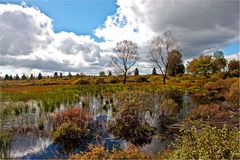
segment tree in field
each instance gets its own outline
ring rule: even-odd
[[[63,76],[62,72],[60,72],[60,78],[64,77]]]
[[[189,62],[188,60],[187,68],[187,72],[190,73],[197,74],[198,72],[198,67],[197,69],[198,65],[198,60],[197,59],[193,59],[193,60]]]
[[[152,40],[149,49],[150,60],[157,65],[163,77],[163,83],[166,84],[166,79],[168,71],[168,67],[169,63],[168,61],[168,57],[171,51],[176,49],[177,48],[176,41],[172,35],[171,31],[168,31],[163,33],[162,37],[159,37],[159,36]]]
[[[71,71],[70,73],[69,71],[68,77],[72,77]]]
[[[175,75],[180,73],[184,73],[184,65],[182,63],[182,54],[177,50],[172,50],[169,54],[167,59],[168,63],[168,75],[171,76],[175,76]]]
[[[11,74],[9,77],[9,80],[13,80],[13,78]]]
[[[10,75],[6,74],[4,80],[9,80],[9,76]]]
[[[31,74],[30,77],[31,80],[35,79],[34,78],[33,74]]]
[[[157,75],[156,68],[154,67],[152,71],[152,75]]]
[[[40,74],[39,72],[38,77],[39,80],[43,78],[41,72]]]
[[[126,82],[127,75],[138,59],[138,55],[137,50],[138,49],[137,44],[131,41],[125,40],[117,43],[115,48],[114,49],[115,54],[111,57],[111,64],[110,64],[114,71],[119,75],[123,75],[123,84],[127,83]]]
[[[26,80],[27,78],[25,74],[23,74],[21,78],[22,80]]]
[[[54,78],[57,78],[58,77],[58,73],[56,71],[54,74]]]
[[[108,76],[112,76],[112,72],[110,70],[108,73]]]
[[[226,66],[227,62],[227,61],[224,57],[224,55],[222,51],[216,51],[215,53],[214,51],[213,58],[212,71],[213,73],[220,72],[222,69],[223,71]]]
[[[138,76],[139,75],[139,71],[137,67],[134,72],[134,76]]]
[[[100,77],[104,77],[105,76],[105,72],[104,71],[100,71],[99,74]]]
[[[17,73],[15,77],[16,80],[20,80],[20,78]]]
[[[185,72],[185,68],[184,64],[180,64],[177,68],[177,69],[176,73],[179,74],[184,74]]]
[[[228,67],[228,71],[231,71],[229,72],[236,70],[238,70],[239,72],[240,68],[240,61],[238,60],[231,60],[230,62],[229,60]]]
[[[194,59],[190,62],[189,63],[187,67],[187,71],[194,74],[202,74],[206,76],[206,75],[212,71],[212,56],[208,55],[202,55],[198,57],[199,58]]]

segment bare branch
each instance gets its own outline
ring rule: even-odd
[[[114,49],[115,55],[112,56],[112,59],[111,66],[115,72],[116,73],[120,75],[124,75],[124,82],[125,84],[126,76],[129,71],[135,64],[138,59],[137,48],[138,50],[137,44],[131,41],[125,40],[117,43],[115,48]]]
[[[164,83],[165,85],[166,74],[167,76],[168,60],[168,56],[171,51],[177,48],[176,41],[173,37],[171,31],[166,31],[168,32],[164,32],[162,37],[159,37],[159,36],[152,40],[152,41],[149,47],[149,53],[151,57],[150,60],[157,65],[161,72],[164,77]]]

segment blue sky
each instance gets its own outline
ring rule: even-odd
[[[223,48],[222,47],[222,51],[223,51],[225,55],[228,55],[239,52],[240,51],[239,46],[240,48],[239,43],[232,43],[234,44],[230,44],[226,46]]]
[[[89,35],[97,41],[101,40],[93,34],[95,29],[103,24],[107,16],[112,15],[116,12],[117,7],[116,0],[23,0],[25,1],[19,0],[0,0],[1,3],[8,3],[17,4],[21,5],[24,1],[27,6],[36,6],[44,13],[48,16],[53,19],[53,28],[55,32],[65,31],[69,32],[73,32],[78,35]]]

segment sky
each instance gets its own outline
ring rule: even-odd
[[[146,1],[142,0],[24,0],[0,0],[0,76],[7,74],[26,74],[28,75],[32,73],[36,75],[40,72],[47,75],[52,75],[55,71],[67,74],[68,72],[89,74],[96,75],[101,71],[107,71],[112,69],[109,67],[110,57],[117,42],[127,39],[137,43],[140,59],[136,65],[139,69],[141,74],[149,74],[154,66],[149,60],[147,54],[147,47],[153,38],[160,35],[165,31],[171,30],[177,41],[183,55],[184,63],[202,54],[210,54],[217,50],[222,50],[228,60],[235,59],[239,59],[239,40],[240,36],[239,27],[239,0],[150,0]]]

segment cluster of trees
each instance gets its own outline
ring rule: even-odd
[[[164,32],[162,36],[158,36],[152,40],[149,46],[148,57],[150,57],[151,62],[155,64],[159,69],[163,77],[163,82],[165,85],[167,75],[169,75],[173,76],[179,73],[184,73],[184,66],[182,62],[182,55],[179,50],[176,41],[172,35],[172,34],[169,30],[168,32]],[[132,67],[133,67],[138,59],[139,59],[138,50],[137,44],[131,41],[125,40],[116,44],[116,46],[114,49],[115,53],[116,54],[112,56],[111,66],[117,74],[123,75],[123,84],[125,84],[127,76],[128,73],[131,72]],[[135,70],[135,75],[139,74],[138,70]],[[156,74],[156,70],[155,67],[153,73]]]
[[[17,73],[14,77],[11,75],[6,74],[4,78],[4,80],[21,80],[32,79],[30,80],[35,79],[34,75],[32,73],[29,78],[24,74],[21,76],[21,79]],[[42,79],[43,77],[41,73],[39,73],[37,77],[37,79]]]
[[[22,80],[31,79],[29,80],[38,79],[43,79],[43,77],[42,73],[39,73],[37,77],[35,77],[32,73],[29,77],[24,74],[23,74],[20,78],[18,74],[17,74],[14,76],[6,74],[4,78],[4,80]],[[55,78],[59,78],[57,77],[62,78],[63,78],[63,75],[61,71],[58,75],[58,72],[54,72],[53,77]],[[85,75],[83,73],[79,74],[77,72],[76,76],[81,76]],[[72,75],[70,71],[67,76],[70,77],[72,77]],[[49,77],[48,75],[47,77]]]
[[[219,51],[218,51],[214,53],[214,56],[208,55],[202,55],[197,58],[193,59],[192,61],[188,63],[187,70],[190,73],[199,74],[203,74],[205,75],[210,72],[214,73],[218,72],[222,70],[226,67],[227,62],[225,58],[224,57],[223,52]]]
[[[187,71],[190,73],[197,74],[201,74],[206,75],[209,73],[215,73],[223,71],[225,71],[227,67],[229,72],[236,71],[236,69],[239,73],[240,65],[240,61],[238,60],[232,60],[228,62],[227,61],[224,57],[224,55],[222,51],[217,51],[215,52],[214,52],[213,56],[209,55],[202,55],[194,59],[190,62],[188,63],[187,67]]]
[[[151,58],[148,59],[156,66],[157,66],[160,71],[160,73],[163,77],[163,83],[166,84],[166,80],[167,76],[175,76],[176,74],[185,73],[185,68],[182,59],[182,55],[180,51],[176,41],[171,32],[172,31],[164,32],[162,36],[158,36],[152,40],[149,46],[148,45],[149,50],[147,56]],[[208,73],[214,73],[224,71],[227,67],[229,72],[237,70],[238,75],[239,74],[240,64],[240,60],[234,60],[227,62],[222,51],[216,51],[213,56],[209,55],[202,55],[188,63],[187,68],[188,73],[201,74],[205,75]],[[115,55],[112,56],[111,66],[116,73],[123,76],[123,84],[125,84],[126,80],[128,74],[132,72],[132,68],[135,64],[139,57],[137,49],[138,49],[137,44],[131,41],[125,40],[116,44],[115,50]],[[139,70],[136,68],[133,75],[139,75]],[[157,74],[154,67],[152,74]]]
[[[109,70],[107,76],[104,71],[100,71],[99,74],[100,77],[112,76],[112,72],[110,71]],[[140,75],[139,74],[139,69],[138,68],[135,68],[134,72],[133,70],[133,75],[136,76]],[[153,68],[152,73],[152,75],[157,75],[157,73],[156,68]],[[132,75],[132,72],[128,72],[127,76],[128,75]]]

